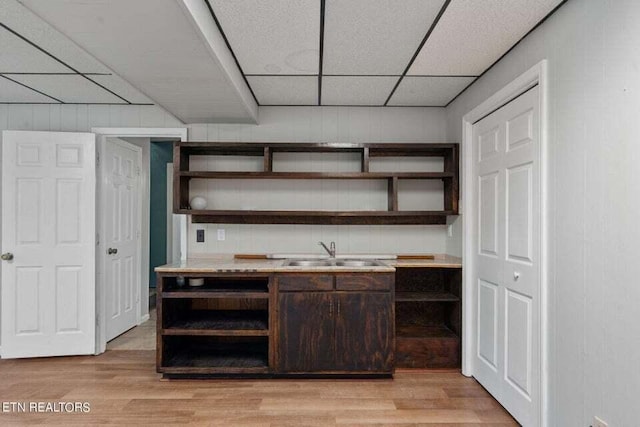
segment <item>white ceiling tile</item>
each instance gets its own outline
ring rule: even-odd
[[[125,101],[115,96],[79,75],[11,75],[13,79],[50,95],[67,103],[120,103],[125,104]]]
[[[248,76],[247,78],[260,104],[267,105],[317,105],[318,97],[318,76]]]
[[[30,89],[20,85],[5,78],[0,77],[0,102],[13,102],[36,103],[55,103],[55,100],[46,96],[40,94]]]
[[[396,106],[444,106],[450,101],[476,78],[472,77],[416,77],[406,76],[401,82],[387,105]]]
[[[400,77],[374,76],[323,76],[322,81],[322,105],[383,105]]]
[[[154,102],[137,89],[128,83],[128,82],[116,75],[91,75],[90,78],[126,99],[132,103],[154,103]]]
[[[41,72],[71,72],[70,69],[34,47],[28,43],[0,26],[0,73]]]
[[[350,74],[399,75],[403,73],[410,60],[442,7],[445,0],[327,0],[325,10],[325,18],[323,74]]]
[[[245,74],[318,74],[319,64],[320,0],[208,0]]]
[[[409,70],[409,75],[479,75],[516,43],[532,28],[559,4],[563,0],[453,0],[446,10]]]

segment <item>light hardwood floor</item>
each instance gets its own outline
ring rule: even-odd
[[[0,401],[90,402],[92,411],[82,414],[0,413],[0,425],[93,425],[100,424],[153,426],[157,425],[288,426],[419,426],[513,426],[517,424],[508,414],[475,380],[466,378],[457,372],[398,371],[394,380],[162,380],[155,372],[155,352],[151,350],[135,350],[136,343],[145,347],[153,330],[146,323],[111,342],[107,353],[97,356],[12,360],[0,360]]]

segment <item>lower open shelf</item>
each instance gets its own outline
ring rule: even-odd
[[[396,366],[400,368],[459,368],[461,361],[460,337],[445,325],[432,326],[412,325],[397,325],[396,330]]]
[[[165,335],[205,335],[222,336],[226,335],[261,336],[268,336],[268,312],[260,310],[190,310],[183,313],[177,318],[169,322],[164,327],[162,333]]]
[[[459,337],[450,329],[446,326],[443,325],[439,326],[430,326],[414,325],[408,324],[410,325],[400,325],[396,326],[396,335],[398,339],[407,338],[427,338],[458,339]]]
[[[163,336],[164,349],[160,368],[160,372],[169,373],[234,373],[238,372],[251,373],[268,372],[268,337],[250,337],[246,338],[230,337],[195,337]]]

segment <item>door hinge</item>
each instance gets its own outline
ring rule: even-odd
[[[95,318],[95,322],[96,326],[99,326],[100,324],[100,318],[98,314],[96,314]]]
[[[99,233],[96,233],[96,246],[99,246],[100,242],[100,237]]]
[[[96,151],[96,166],[99,166],[100,164],[100,156],[99,151]]]

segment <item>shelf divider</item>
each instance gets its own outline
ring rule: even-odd
[[[264,166],[263,168],[264,172],[272,172],[273,170],[273,160],[271,151],[270,147],[266,146],[264,148]]]
[[[388,179],[388,210],[394,212],[398,211],[398,176],[394,176]]]
[[[363,149],[361,161],[361,171],[364,173],[368,173],[369,171],[370,158],[369,147],[364,147]]]

